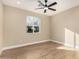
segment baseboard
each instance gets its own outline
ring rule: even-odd
[[[59,43],[60,44],[65,45],[63,44],[65,43],[61,42],[55,40],[51,40],[51,42]]]
[[[44,40],[42,41],[41,41],[30,43],[18,45],[12,46],[10,46],[2,48],[1,52],[2,50],[2,52],[9,49],[17,48],[25,46],[27,46],[40,43],[49,42],[51,40]]]
[[[0,52],[1,55],[3,51],[10,49],[18,48],[31,45],[42,43],[51,41],[50,42],[60,43],[58,44],[63,44],[63,43],[58,41],[52,40],[44,40],[42,41],[34,42],[30,43],[17,45],[5,47],[0,50],[1,54]]]
[[[1,53],[6,50],[10,49],[17,48],[25,46],[27,46],[40,43],[49,42],[49,41],[61,44],[69,47],[71,46],[67,44],[68,45],[66,45],[62,42],[57,41],[53,40],[44,40],[42,41],[35,42],[24,44],[18,45],[5,47],[0,50]]]
[[[54,40],[51,40],[51,41],[56,43],[61,44],[68,47],[75,48],[73,46],[69,44],[65,44],[65,43]]]

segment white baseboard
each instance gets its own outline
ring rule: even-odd
[[[53,40],[50,41],[61,44],[68,47],[75,48],[73,46],[69,44],[65,44],[65,43]]]
[[[57,43],[64,45],[66,45],[62,42],[61,42],[53,40],[45,40],[41,41],[29,43],[17,45],[5,47],[0,50],[2,51],[10,49],[17,48],[25,46],[27,46],[40,43],[49,42],[49,41]],[[68,46],[67,44],[66,46]]]
[[[42,41],[35,42],[23,44],[11,46],[6,47],[2,48],[1,52],[2,50],[2,52],[9,49],[17,48],[30,45],[41,43],[48,42],[51,40],[44,40]]]
[[[53,40],[44,40],[42,41],[41,41],[29,43],[17,45],[5,47],[0,50],[0,52],[2,52],[9,49],[17,48],[25,46],[27,46],[40,43],[49,42],[49,41],[61,44],[69,47],[71,46],[67,44],[68,45],[65,45],[65,43]]]
[[[62,42],[57,41],[53,40],[50,41],[53,42],[58,43],[64,45],[64,43]]]

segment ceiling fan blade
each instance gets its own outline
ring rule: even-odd
[[[47,6],[50,7],[57,4],[57,2],[55,2],[49,5]]]
[[[56,9],[50,8],[48,8],[49,10],[56,11]]]
[[[45,9],[43,8],[35,8],[38,9]]]
[[[44,5],[41,1],[38,1],[43,7]]]
[[[46,9],[45,8],[44,13],[46,13]]]
[[[45,0],[45,3],[49,2],[47,1],[49,0]]]

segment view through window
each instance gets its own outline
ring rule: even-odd
[[[33,16],[27,16],[26,21],[26,23],[27,33],[35,33],[39,32],[39,26],[40,20],[39,22],[39,17]]]

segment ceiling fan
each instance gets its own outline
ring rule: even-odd
[[[44,0],[45,4],[44,4],[39,0],[38,1],[38,3],[43,7],[39,8],[36,9],[44,9],[44,13],[46,13],[48,9],[54,11],[56,11],[56,9],[50,8],[53,6],[57,4],[57,2],[52,3],[48,5],[48,3],[47,5],[48,0]]]

